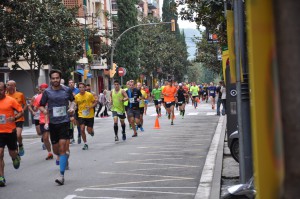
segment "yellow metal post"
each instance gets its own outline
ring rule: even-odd
[[[282,138],[282,130],[280,116],[280,99],[278,82],[277,77],[275,35],[272,0],[252,0],[247,2],[246,7],[248,22],[247,27],[249,51],[250,89],[251,105],[252,136],[254,167],[255,187],[258,194],[256,198],[263,199],[273,199],[280,198],[280,193],[282,192],[284,173]]]

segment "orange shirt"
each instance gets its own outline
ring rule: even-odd
[[[16,127],[16,126],[15,122],[9,122],[5,120],[8,120],[6,119],[15,115],[14,111],[16,110],[16,111],[20,112],[23,110],[20,104],[14,99],[8,96],[7,95],[4,99],[0,100],[0,133],[12,133],[12,132]]]
[[[169,86],[165,86],[162,92],[164,95],[164,102],[173,102],[175,101],[175,97],[177,90],[175,86],[172,86],[172,87],[168,85]],[[167,95],[169,96],[166,96]]]
[[[6,96],[9,96],[15,99],[21,106],[22,107],[24,107],[26,104],[26,102],[24,94],[20,92],[16,91],[16,92],[12,94],[6,93]],[[25,119],[23,115],[22,117],[21,117],[17,120],[15,121],[17,122],[21,121],[25,121]]]

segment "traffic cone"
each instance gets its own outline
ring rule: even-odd
[[[159,122],[158,117],[156,117],[154,129],[160,129],[160,125]]]

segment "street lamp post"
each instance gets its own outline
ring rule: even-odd
[[[114,43],[112,42],[111,60],[111,64],[110,67],[114,66],[113,65],[113,58],[115,49],[118,42],[125,33],[134,28],[142,26],[160,25],[165,24],[172,24],[171,29],[172,32],[176,31],[175,30],[175,20],[172,19],[171,22],[165,22],[155,23],[139,24],[131,27],[127,29],[123,32],[118,37]],[[113,78],[111,78],[111,81],[114,81],[113,80]],[[110,83],[112,84],[113,82]]]

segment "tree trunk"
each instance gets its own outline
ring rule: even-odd
[[[300,61],[300,39],[299,35],[300,29],[300,20],[298,20],[300,16],[300,5],[298,0],[275,0],[275,14],[277,51],[278,59],[281,100],[282,114],[284,145],[285,167],[285,172],[284,191],[283,198],[299,198],[300,192],[299,186],[300,182],[300,163],[299,158],[300,144],[300,125],[299,121],[300,117],[300,112],[296,109],[300,107],[300,100],[299,96],[300,86],[299,81],[300,73],[300,69],[299,65]]]

